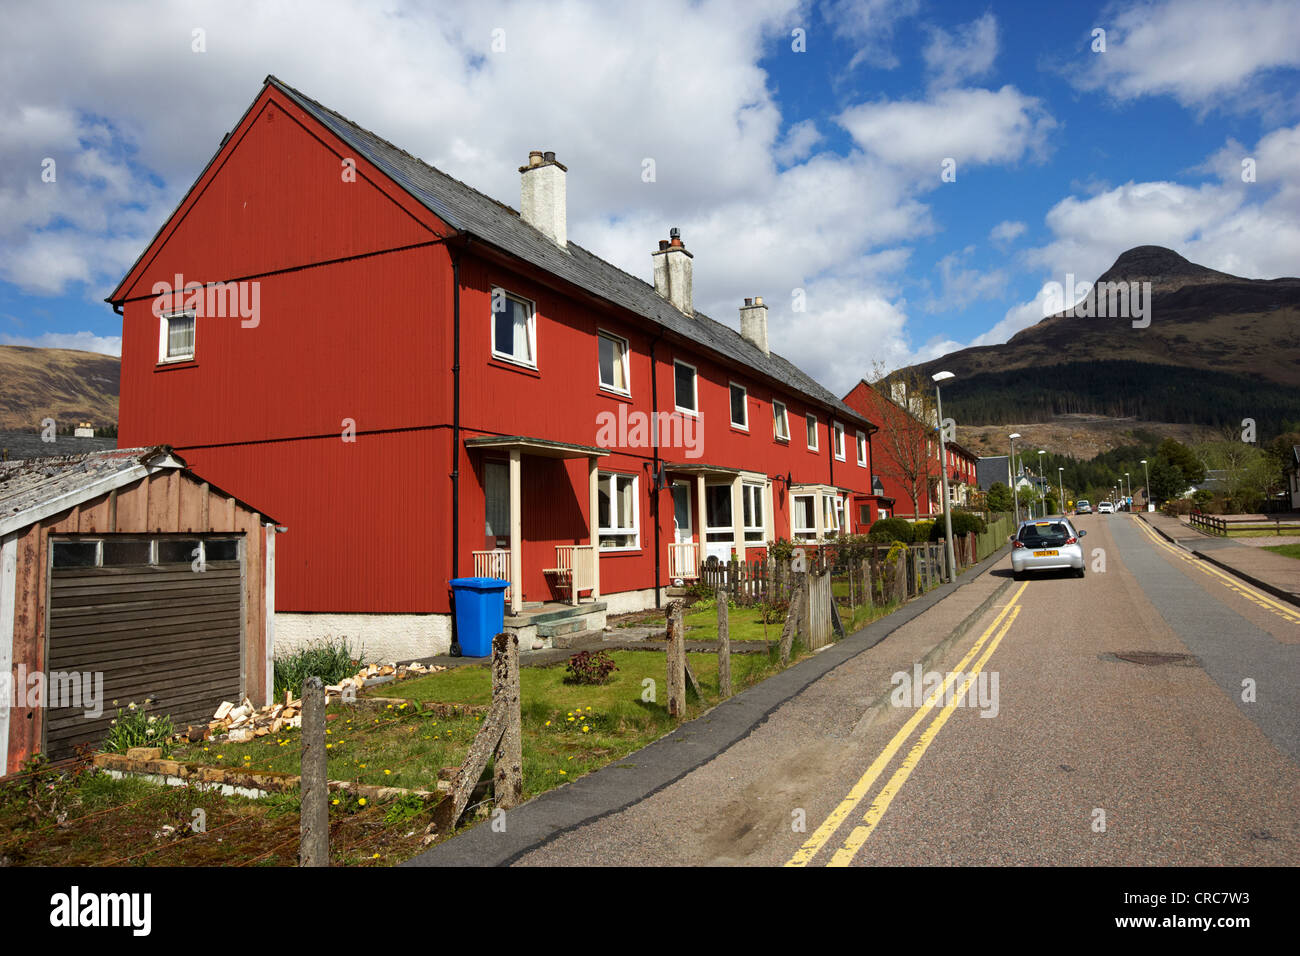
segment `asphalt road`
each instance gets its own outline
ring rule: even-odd
[[[840,664],[780,706],[752,732],[674,782],[622,809],[557,833],[514,861],[516,865],[846,865],[1051,864],[1074,865],[1299,864],[1300,840],[1300,611],[1211,571],[1147,530],[1135,515],[1082,517],[1091,569],[1083,580],[1062,576],[1010,582],[1009,559],[872,647]],[[936,649],[937,640],[984,597],[993,602],[961,638]],[[928,673],[974,691],[926,701]],[[1144,664],[1123,660],[1131,651],[1190,656],[1176,663]],[[922,662],[921,691],[908,701],[895,675],[911,673]]]

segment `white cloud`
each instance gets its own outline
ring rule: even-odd
[[[940,292],[926,301],[923,306],[927,312],[960,311],[975,301],[997,298],[1004,294],[1008,279],[1006,272],[1001,269],[966,268],[964,264],[976,252],[973,245],[940,258],[935,268],[940,277]]]
[[[824,140],[813,119],[807,119],[792,125],[774,152],[774,158],[784,166],[807,158],[815,146]]]
[[[33,337],[20,337],[0,333],[0,344],[9,345],[80,350],[121,357],[121,338],[114,336],[100,336],[87,331],[74,333],[46,333]]]
[[[1110,7],[1096,25],[1106,29],[1105,53],[1082,52],[1084,66],[1071,75],[1072,83],[1084,90],[1102,89],[1119,100],[1168,94],[1185,106],[1206,109],[1217,107],[1257,107],[1277,99],[1253,87],[1270,69],[1300,67],[1300,42],[1296,41],[1295,4],[1287,0],[1237,0],[1229,5],[1218,0],[1166,0],[1162,2]]]
[[[951,87],[986,75],[991,71],[998,52],[998,27],[996,17],[989,11],[982,16],[958,28],[952,34],[938,27],[929,27],[930,40],[922,52],[927,70],[931,75],[931,85],[937,88]]]
[[[916,14],[920,0],[833,0],[823,8],[823,14],[837,35],[852,40],[859,49],[848,66],[850,70],[865,62],[875,68],[892,69],[899,65],[898,57],[892,52],[891,45],[897,23]]]
[[[990,238],[995,242],[1002,243],[1010,243],[1027,231],[1027,224],[1021,221],[1004,220],[993,227],[989,234]]]
[[[1009,85],[998,90],[958,89],[940,91],[925,101],[886,101],[850,107],[837,118],[861,148],[892,164],[906,167],[939,183],[941,163],[947,156],[956,159],[958,180],[965,164],[1014,163],[1029,153],[1040,157],[1047,148],[1047,135],[1057,124],[1036,98],[1027,96]]]

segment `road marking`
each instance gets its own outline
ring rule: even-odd
[[[1205,573],[1218,578],[1223,584],[1236,593],[1259,606],[1275,613],[1292,623],[1300,623],[1300,611],[1286,606],[1213,566],[1207,562],[1165,541],[1141,519],[1132,517],[1142,531],[1153,543],[1167,552],[1176,556]]]
[[[1017,618],[1022,608],[1017,606],[979,660],[967,675],[962,687],[944,707],[922,734],[890,779],[880,791],[864,816],[864,822],[852,831],[841,849],[836,852],[828,864],[831,868],[849,866],[887,811],[893,800],[938,734],[957,708],[984,665],[995,651],[1004,636]]]
[[[958,680],[957,676],[979,652],[990,636],[1013,609],[1018,613],[1016,603],[1027,586],[1025,581],[1010,600],[928,702],[922,705],[895,735],[841,802],[785,865],[792,867],[806,866],[866,796],[874,783],[915,729],[935,707],[935,701],[943,699],[949,688]]]

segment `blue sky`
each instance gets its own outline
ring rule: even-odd
[[[532,148],[554,149],[569,168],[569,238],[648,280],[651,249],[677,225],[695,255],[696,307],[734,326],[742,297],[759,294],[769,302],[772,345],[839,392],[870,371],[1006,338],[1041,318],[1043,283],[1092,279],[1131,245],[1160,243],[1212,268],[1257,278],[1300,273],[1300,60],[1292,4],[1267,0],[1057,4],[759,0],[747,3],[354,3],[322,0],[315,3],[76,3],[14,7],[0,55],[0,342],[118,351],[121,324],[103,300],[194,179],[270,73],[500,200],[518,206],[518,167]],[[1106,52],[1093,52],[1095,27],[1106,30]],[[1242,182],[1241,160],[1255,161],[1255,181]],[[56,182],[41,181],[46,158],[55,159]],[[943,160],[955,161],[956,181],[941,181]],[[653,182],[641,176],[646,158],[655,160]]]

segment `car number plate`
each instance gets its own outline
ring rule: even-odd
[[[1035,557],[1054,556],[1058,556],[1059,552],[1056,550],[1041,550],[1033,552]]]

